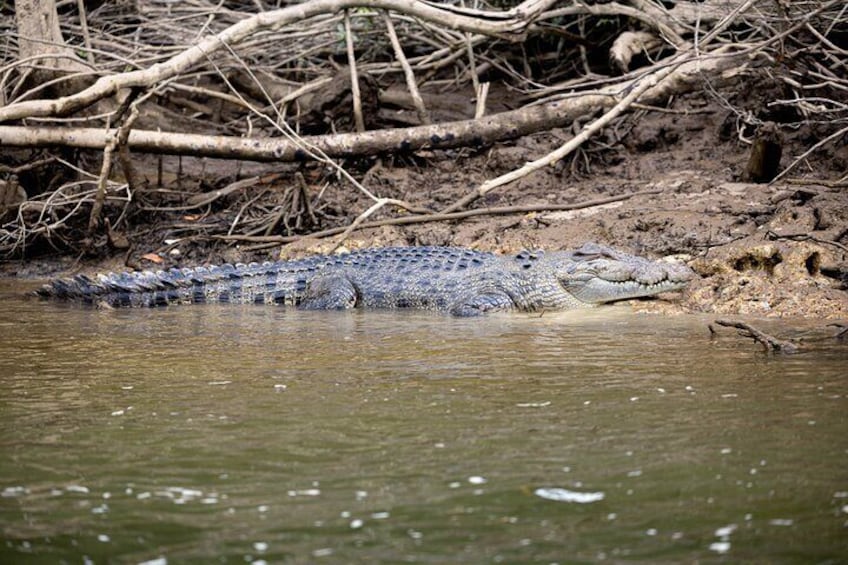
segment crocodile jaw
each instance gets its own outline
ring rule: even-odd
[[[574,279],[561,282],[566,291],[582,302],[592,305],[636,298],[653,296],[662,293],[680,290],[686,287],[690,280],[663,280],[656,283],[644,283],[633,280],[619,281],[610,281],[596,276],[586,280],[578,280]]]
[[[627,256],[624,261],[604,258],[577,262],[559,281],[566,291],[582,302],[593,305],[627,299],[653,296],[661,293],[680,290],[686,287],[691,280],[695,278],[695,274],[687,265],[654,261],[650,261],[632,256]]]

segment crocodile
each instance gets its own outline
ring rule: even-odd
[[[304,309],[409,308],[440,311],[459,316],[470,316],[499,311],[536,312],[577,308],[683,289],[695,274],[683,264],[649,260],[589,242],[576,250],[555,252],[525,251],[509,256],[455,247],[392,247],[367,249],[334,255],[321,255],[295,260],[136,272],[111,273],[52,280],[36,292],[39,296],[109,307],[148,307],[182,303],[232,303],[285,304]]]

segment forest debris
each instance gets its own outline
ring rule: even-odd
[[[67,114],[87,107],[128,87],[152,87],[177,76],[209,58],[211,54],[228,46],[237,44],[254,34],[267,29],[273,30],[315,16],[334,13],[342,9],[359,7],[357,0],[337,0],[333,2],[312,0],[306,2],[256,14],[241,20],[217,34],[205,37],[187,49],[178,53],[167,60],[142,69],[100,77],[92,86],[57,100],[46,99],[26,100],[12,103],[0,108],[0,122],[35,117],[44,117]],[[530,0],[514,11],[504,12],[484,12],[492,18],[463,15],[439,5],[422,2],[401,3],[388,0],[370,0],[370,7],[389,9],[435,23],[470,32],[520,40],[531,22],[556,0]],[[32,37],[42,37],[44,34],[34,33]],[[58,45],[64,45],[63,41],[57,40]]]
[[[448,213],[431,213],[423,214],[418,211],[413,214],[368,222],[363,222],[357,226],[361,229],[393,225],[406,225],[454,220],[478,216],[541,212],[557,210],[575,210],[605,205],[611,203],[626,200],[638,196],[660,194],[658,190],[649,190],[570,204],[547,204],[480,208]],[[303,236],[259,236],[225,235],[213,236],[217,239],[229,241],[241,241],[259,244],[251,249],[255,250],[294,242],[308,238],[319,238],[328,237],[344,233],[346,238],[349,234],[350,226],[326,229]]]
[[[212,0],[179,3],[142,0],[134,3],[107,3],[89,14],[92,35],[85,31],[85,3],[62,3],[62,18],[51,19],[65,37],[51,35],[55,28],[15,34],[11,20],[0,20],[2,32],[35,42],[9,42],[2,54],[9,70],[0,89],[0,146],[59,147],[65,151],[4,151],[0,173],[20,169],[25,159],[55,153],[64,176],[20,175],[29,200],[17,206],[17,216],[0,229],[0,252],[27,254],[45,247],[73,248],[84,229],[79,218],[90,210],[91,227],[109,220],[134,242],[158,230],[157,220],[168,217],[169,227],[194,245],[225,233],[235,238],[276,234],[292,219],[287,235],[301,235],[299,214],[292,215],[280,187],[235,188],[224,203],[221,193],[199,195],[203,224],[170,223],[192,193],[232,182],[270,168],[241,163],[232,171],[201,159],[177,159],[176,185],[164,180],[162,158],[154,182],[137,182],[130,166],[129,151],[269,161],[288,178],[297,167],[276,167],[281,161],[319,160],[326,189],[342,178],[371,199],[349,194],[333,201],[316,196],[316,214],[333,228],[359,214],[360,227],[384,220],[366,217],[376,204],[406,197],[425,210],[411,218],[390,206],[379,213],[401,223],[448,220],[495,212],[480,209],[467,214],[429,214],[483,184],[492,168],[487,160],[471,183],[460,174],[444,177],[443,186],[402,188],[383,182],[372,195],[353,178],[367,161],[350,157],[403,153],[387,162],[423,166],[480,157],[479,147],[568,125],[575,136],[586,126],[593,128],[603,152],[613,150],[625,135],[654,133],[639,111],[629,120],[597,118],[668,68],[686,63],[622,111],[645,109],[685,114],[703,111],[680,99],[680,93],[699,88],[733,112],[725,135],[760,122],[761,110],[777,106],[791,110],[822,139],[795,163],[822,160],[821,149],[837,140],[846,109],[834,94],[848,86],[836,41],[844,13],[844,1],[820,0],[802,5],[743,0],[588,2],[558,3],[553,0],[527,0],[506,11],[401,0],[311,0],[261,12],[261,3],[230,3],[225,11]],[[656,47],[644,69],[619,76],[594,51],[616,36],[636,54],[639,33],[652,34]],[[751,110],[722,88],[728,81],[762,74],[783,86],[781,101],[764,92]],[[114,142],[122,108],[115,109],[133,88],[151,97],[134,128],[124,128],[126,141]],[[427,127],[335,134],[353,130],[351,75],[360,88],[365,129],[415,122],[458,120]],[[125,170],[123,179],[103,168],[94,192],[92,152],[72,148],[104,148],[111,142]],[[56,55],[42,49],[41,59],[27,56],[27,49],[67,41],[62,53],[77,57],[82,84],[73,83]],[[565,153],[549,153],[549,142],[522,141],[521,162],[550,162]],[[413,109],[387,120],[392,87],[399,90],[401,70],[406,81],[402,107]],[[716,234],[722,240],[741,237],[753,217],[759,223],[766,214],[745,214],[737,232]],[[31,79],[42,65],[59,72],[58,81],[37,85]],[[576,199],[553,190],[523,202],[564,202]],[[841,217],[816,218],[816,230],[841,223]],[[577,139],[560,151],[589,155]],[[357,72],[345,65],[345,51],[356,53]],[[689,132],[698,133],[705,123],[684,118]],[[535,41],[548,34],[566,39],[559,42]],[[411,93],[420,85],[424,91],[417,102]],[[805,144],[808,137],[792,136],[788,141]],[[240,204],[234,221],[227,206]],[[316,130],[309,126],[317,101]],[[487,100],[484,87],[492,80],[492,96]],[[669,234],[681,246],[692,242]],[[197,12],[208,16],[197,26]],[[190,178],[198,167],[203,179]],[[540,175],[561,174],[557,167]],[[113,25],[131,19],[133,26]],[[495,195],[486,205],[501,203]]]
[[[302,173],[296,171],[294,185],[288,187],[285,191],[277,213],[271,216],[270,220],[265,223],[264,236],[271,236],[282,222],[284,226],[286,234],[290,235],[294,232],[300,232],[305,225],[314,226],[318,225],[319,221],[310,201],[310,197],[307,183]]]
[[[731,327],[739,329],[739,335],[751,338],[757,342],[762,344],[768,352],[777,352],[787,354],[797,353],[799,350],[799,346],[791,342],[778,339],[764,332],[745,322],[730,320],[716,319],[714,324],[726,327]],[[707,327],[709,327],[711,334],[716,335],[717,333],[712,324]]]
[[[716,82],[721,82],[723,71],[742,65],[746,55],[723,51],[723,56],[714,58],[679,60],[676,66],[657,65],[657,71],[641,80],[625,80],[562,100],[529,106],[476,119],[403,128],[300,137],[296,140],[280,137],[259,139],[246,137],[188,134],[134,129],[129,133],[128,148],[133,151],[277,162],[293,162],[310,158],[317,152],[329,157],[350,157],[402,151],[407,152],[424,148],[445,149],[466,146],[483,146],[570,124],[578,117],[602,109],[610,109],[606,116],[594,122],[579,139],[584,140],[624,111],[637,99],[644,103],[660,102],[668,97],[681,94],[700,84],[707,73]],[[103,149],[114,129],[0,125],[0,138],[5,146],[35,147],[56,146]],[[552,154],[545,162],[562,157]],[[629,93],[623,98],[617,99],[621,92]]]
[[[668,61],[652,66],[652,71],[634,80],[627,90],[620,90],[611,96],[611,102],[616,102],[604,114],[582,129],[578,134],[554,151],[513,171],[482,183],[479,187],[442,211],[451,212],[462,208],[496,188],[513,182],[542,168],[557,162],[581,146],[585,141],[608,125],[618,116],[629,109],[636,102],[645,102],[641,97],[649,98],[660,93],[665,97],[672,95],[680,86],[679,82],[686,74],[683,69],[694,62],[699,70],[706,61],[702,56],[703,51],[720,33],[734,22],[736,16],[753,4],[753,0],[746,0],[744,4],[738,6],[701,39],[697,46],[680,52]],[[720,47],[711,52],[734,58],[739,55]]]

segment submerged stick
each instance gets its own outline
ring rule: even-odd
[[[799,349],[797,345],[791,342],[778,339],[761,331],[753,326],[744,322],[731,320],[715,320],[715,324],[726,327],[731,327],[739,329],[739,335],[745,337],[749,337],[762,344],[767,351],[789,354],[797,353]],[[710,324],[708,327],[713,334],[717,333]]]

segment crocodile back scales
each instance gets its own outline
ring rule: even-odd
[[[37,292],[43,296],[85,303],[122,307],[146,307],[193,303],[255,303],[300,305],[310,281],[320,274],[345,274],[365,283],[379,283],[385,290],[410,293],[418,286],[428,287],[433,279],[444,278],[454,289],[471,270],[499,266],[505,258],[489,253],[454,247],[390,247],[364,250],[335,255],[319,255],[298,260],[173,269],[154,271],[109,273],[96,276],[78,275],[70,279],[56,279]]]

